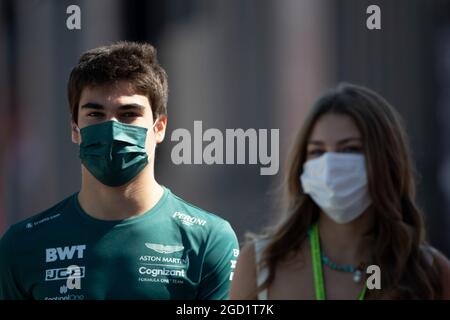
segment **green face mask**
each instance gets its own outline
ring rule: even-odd
[[[82,141],[79,155],[83,164],[90,173],[98,180],[105,185],[114,187],[123,185],[135,178],[144,168],[148,163],[148,156],[145,147],[145,142],[147,134],[147,128],[124,124],[116,121],[108,121],[102,123],[88,126],[81,129],[80,132]]]

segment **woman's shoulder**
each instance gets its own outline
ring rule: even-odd
[[[253,270],[252,271],[257,269],[257,264],[260,259],[262,251],[266,244],[266,240],[259,238],[253,238],[250,240],[246,240],[242,246],[239,254],[238,263],[241,268],[248,270]]]
[[[268,237],[264,236],[258,236],[253,239],[252,242],[253,249],[256,255],[259,255],[267,246],[270,240]]]
[[[426,247],[428,253],[429,261],[431,261],[432,265],[436,267],[440,275],[443,287],[443,299],[450,299],[450,262],[448,258],[441,252],[435,248],[431,246]]]
[[[443,299],[450,300],[450,262],[448,258],[443,254],[437,250],[435,250],[436,263],[438,264],[442,276],[443,290]]]
[[[266,234],[257,234],[250,233],[246,234],[246,239],[241,251],[241,253],[243,253],[247,255],[253,255],[253,258],[254,257],[260,254],[267,246],[270,241],[270,236]]]
[[[421,245],[421,249],[424,255],[425,255],[425,259],[433,266],[435,262],[441,266],[445,266],[450,267],[450,262],[449,260],[444,254],[434,247],[430,245]]]
[[[230,299],[234,300],[235,299],[243,300],[250,299],[254,299],[256,291],[257,285],[257,273],[255,249],[255,240],[250,240],[252,241],[247,240],[242,247],[240,251],[233,277],[231,286],[230,295]]]

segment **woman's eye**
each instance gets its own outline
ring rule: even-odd
[[[362,148],[358,146],[347,146],[349,147],[345,147],[341,149],[341,152],[352,153],[360,153],[362,152]]]
[[[319,156],[324,153],[323,152],[323,151],[319,149],[311,149],[313,150],[309,150],[308,153],[309,156]]]

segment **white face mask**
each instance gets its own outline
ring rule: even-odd
[[[367,180],[367,175],[364,155],[327,152],[318,158],[306,161],[304,165],[304,169],[303,173],[300,177],[302,187],[305,193],[310,195],[316,204],[336,223],[343,224],[350,222],[358,217],[368,208],[371,203],[371,199],[368,191]]]

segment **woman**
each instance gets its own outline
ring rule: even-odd
[[[422,214],[415,202],[414,170],[403,124],[394,109],[379,95],[363,87],[343,83],[319,99],[308,115],[295,143],[288,168],[286,183],[286,217],[279,225],[245,245],[237,262],[230,295],[232,299],[450,299],[450,263],[445,257],[427,244]],[[371,265],[379,266],[380,281],[377,285],[377,272],[367,274],[367,268]]]

